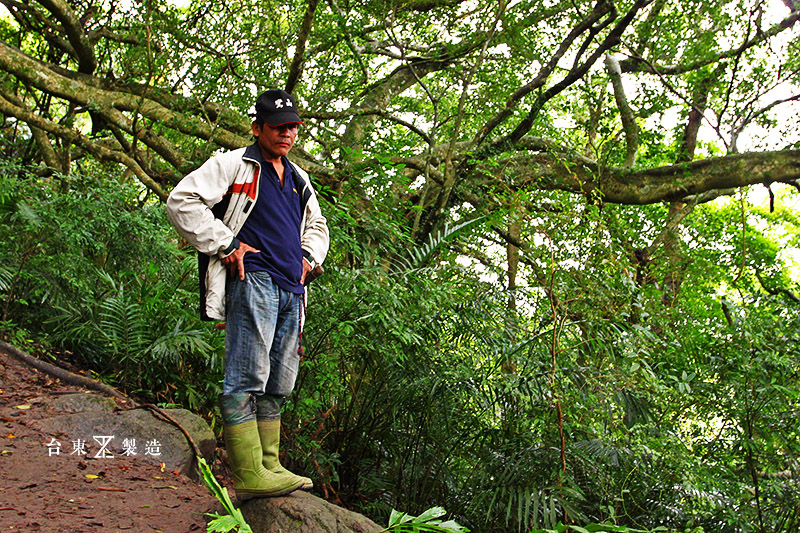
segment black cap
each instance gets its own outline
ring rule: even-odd
[[[255,105],[255,119],[262,121],[269,126],[276,127],[286,124],[295,123],[304,124],[299,118],[293,98],[288,92],[282,90],[272,89],[266,91],[259,96]]]

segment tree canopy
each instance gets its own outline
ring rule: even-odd
[[[797,99],[796,91],[776,96],[776,88],[796,82],[798,65],[796,22],[800,16],[794,3],[641,0],[634,2],[515,2],[479,3],[454,1],[258,3],[195,2],[183,9],[158,0],[133,4],[54,1],[20,3],[7,0],[0,55],[4,73],[1,112],[28,125],[43,163],[61,172],[86,155],[123,165],[158,196],[217,148],[233,148],[249,143],[247,112],[259,91],[274,85],[296,93],[309,128],[297,160],[335,192],[352,179],[368,184],[376,169],[395,166],[399,181],[416,185],[395,192],[422,235],[443,223],[442,214],[452,207],[467,202],[480,212],[506,206],[496,191],[561,190],[623,204],[705,200],[721,191],[757,183],[797,183],[798,154],[792,121],[777,120],[780,105]],[[781,153],[739,153],[741,135],[756,123],[776,132],[781,140],[768,146]],[[700,127],[714,130],[716,149],[696,149]]]

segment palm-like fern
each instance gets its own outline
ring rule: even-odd
[[[0,265],[0,293],[10,290],[13,278],[13,272],[6,267]]]
[[[485,221],[486,216],[482,216],[465,221],[455,225],[445,224],[444,228],[434,234],[430,234],[426,242],[414,248],[409,251],[409,258],[404,266],[408,269],[422,268],[434,255],[443,245],[454,240],[470,231]]]
[[[174,382],[188,379],[192,368],[200,365],[205,369],[217,368],[219,364],[218,347],[211,345],[209,331],[199,326],[198,320],[186,310],[184,316],[176,315],[171,301],[181,296],[162,282],[148,283],[134,278],[128,287],[102,275],[107,288],[95,299],[88,298],[80,304],[58,307],[58,313],[48,321],[53,327],[53,339],[72,350],[80,357],[106,375],[115,376],[122,381],[150,391],[174,386]],[[199,392],[188,386],[185,392],[189,397],[190,403],[197,403]],[[165,320],[165,309],[170,309],[172,320]]]

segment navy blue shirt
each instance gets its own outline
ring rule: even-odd
[[[300,235],[301,213],[300,194],[295,188],[293,176],[294,172],[287,158],[282,156],[284,171],[284,179],[282,187],[273,164],[264,160],[259,150],[248,150],[249,154],[255,156],[261,166],[259,194],[250,214],[238,235],[239,240],[259,250],[259,253],[250,252],[244,255],[245,272],[264,271],[270,274],[276,284],[285,290],[298,294],[304,294],[304,288],[300,281],[302,274],[302,252]]]

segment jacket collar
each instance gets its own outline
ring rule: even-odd
[[[247,147],[242,157],[244,160],[248,160],[254,162],[262,169],[267,162],[264,158],[258,145],[257,142],[255,142]],[[292,174],[294,174],[294,167],[290,163],[286,156],[281,156],[285,168]]]
[[[245,151],[242,157],[245,159],[250,160],[259,164],[260,166],[264,161],[257,143],[254,143],[248,146]]]

